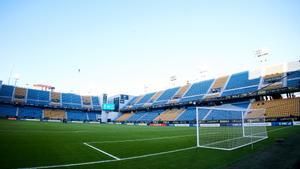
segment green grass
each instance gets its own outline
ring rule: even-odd
[[[120,158],[124,158],[180,149],[195,146],[196,144],[195,128],[165,127],[132,126],[118,125],[80,124],[71,124],[39,122],[16,121],[0,120],[0,168],[14,168],[31,167],[77,163],[91,162],[96,161],[111,160],[114,159],[83,144],[85,142]],[[284,129],[269,133],[269,139],[259,142],[254,145],[254,150],[249,146],[232,151],[225,151],[199,148],[178,152],[142,158],[109,162],[105,163],[76,166],[71,168],[98,168],[127,169],[137,168],[141,169],[146,168],[188,168],[220,168],[228,166],[242,159],[244,160],[250,155],[264,150],[275,143],[276,138],[285,138],[287,139],[300,132],[300,127],[289,127]],[[143,139],[150,139],[153,138],[160,138],[162,139],[145,140],[122,142],[117,142],[122,140]],[[276,127],[271,127],[267,130],[272,130],[277,129]],[[115,142],[102,142],[104,141],[117,141]],[[173,138],[165,138],[163,137],[175,137]]]

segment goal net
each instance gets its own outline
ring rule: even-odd
[[[200,147],[216,149],[227,150],[233,150],[241,147],[246,146],[265,139],[268,138],[265,122],[265,109],[243,109],[239,107],[222,108],[210,107],[196,107],[196,116],[197,138],[197,146]]]

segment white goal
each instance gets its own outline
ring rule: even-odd
[[[245,109],[238,107],[223,108],[209,107],[196,107],[196,120],[197,142],[197,147],[210,148],[214,149],[227,150],[232,150],[255,143],[264,139],[268,138],[266,127],[265,118],[265,109]]]

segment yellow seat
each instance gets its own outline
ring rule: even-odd
[[[300,115],[300,98],[290,98],[288,99],[281,99],[266,101],[260,101],[252,103],[251,108],[252,109],[261,109],[259,108],[265,109],[265,113],[266,117],[272,118],[289,117],[299,117]]]
[[[61,120],[66,119],[66,112],[63,110],[46,109],[45,109],[44,112],[44,118],[55,119],[59,119]]]
[[[157,117],[153,120],[156,121],[174,121],[178,116],[179,115],[185,110],[183,109],[169,109],[167,110],[162,113]]]

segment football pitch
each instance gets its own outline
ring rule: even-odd
[[[253,149],[251,145],[231,151],[226,151],[201,148],[196,148],[196,128],[192,127],[161,127],[139,126],[96,124],[79,124],[71,123],[65,124],[61,123],[39,122],[17,121],[0,120],[0,168],[105,168],[118,168],[122,169],[137,168],[141,169],[145,168],[172,168],[176,169],[187,168],[226,168],[232,164],[245,159],[256,153],[262,152],[269,147],[277,143],[279,139],[286,139],[300,134],[300,127],[268,127],[268,134],[269,138],[254,144]]]

